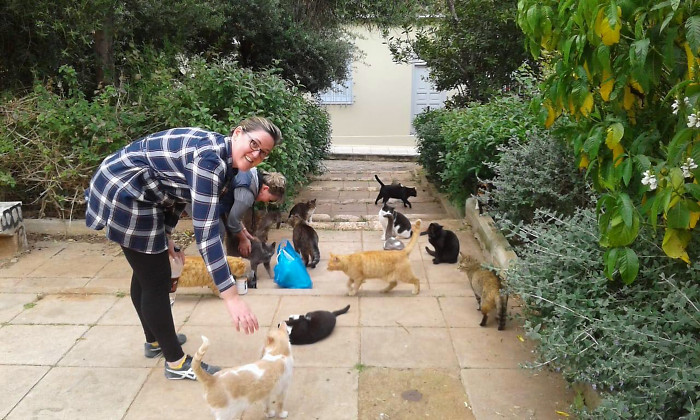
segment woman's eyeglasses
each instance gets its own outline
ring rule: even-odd
[[[253,138],[245,131],[242,132],[247,135],[250,141],[249,144],[250,149],[254,152],[258,152],[259,157],[263,159],[263,160],[267,158],[269,156],[270,152],[262,149],[260,144],[257,140]]]

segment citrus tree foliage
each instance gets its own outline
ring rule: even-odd
[[[424,19],[420,22],[423,26],[414,31],[413,26],[404,26],[404,37],[389,37],[389,46],[395,60],[409,62],[417,57],[426,62],[436,86],[440,90],[456,89],[459,93],[454,99],[463,106],[472,101],[484,102],[495,92],[513,84],[512,73],[529,57],[523,46],[524,37],[515,22],[517,0],[457,0],[444,4],[435,11],[438,18]]]
[[[541,97],[535,101],[542,121],[548,128],[563,114],[568,116],[572,135],[570,139],[579,167],[585,169],[594,185],[603,193],[598,202],[598,223],[601,236],[600,244],[608,249],[604,256],[608,278],[618,275],[627,283],[633,282],[639,271],[638,255],[630,248],[644,222],[663,235],[661,245],[667,256],[691,263],[686,249],[696,231],[700,214],[700,188],[698,184],[700,155],[700,14],[695,1],[660,0],[519,0],[517,23],[526,35],[529,52],[551,64],[551,73],[544,82]]]

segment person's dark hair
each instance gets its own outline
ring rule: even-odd
[[[286,191],[286,180],[285,176],[280,173],[276,172],[269,172],[259,169],[258,170],[258,176],[261,178],[262,184],[267,185],[271,194],[279,198],[277,201],[283,201]]]
[[[263,117],[253,116],[241,121],[238,126],[239,126],[246,132],[259,131],[259,130],[267,132],[274,140],[274,146],[277,146],[283,142],[281,131],[276,125],[269,120]],[[233,136],[233,129],[231,134]]]

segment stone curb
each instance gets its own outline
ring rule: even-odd
[[[487,214],[479,214],[478,203],[476,197],[471,197],[466,200],[465,207],[465,219],[471,225],[475,235],[486,255],[491,259],[490,263],[503,270],[507,270],[517,259],[517,256],[504,236],[496,226],[492,217]]]

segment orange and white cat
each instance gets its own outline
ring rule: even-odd
[[[215,295],[220,297],[219,291],[207,269],[202,256],[185,256],[185,261],[182,272],[178,280],[178,287],[198,287],[207,286],[213,291]],[[227,256],[227,261],[232,274],[237,278],[244,277],[248,278],[251,268],[249,260],[238,257],[233,257]]]
[[[265,399],[265,415],[269,418],[273,417],[286,418],[288,413],[284,408],[286,393],[291,381],[293,368],[293,357],[286,323],[282,322],[277,327],[270,330],[267,335],[262,358],[256,362],[232,368],[224,369],[212,375],[201,368],[201,361],[209,345],[208,339],[202,335],[203,343],[193,357],[192,366],[198,381],[202,383],[205,389],[204,397],[212,412],[217,420],[227,420],[238,419],[251,404]]]
[[[408,256],[418,240],[421,221],[417,220],[414,224],[412,237],[406,247],[401,250],[382,250],[357,252],[353,254],[343,255],[330,254],[330,258],[327,269],[331,271],[342,271],[349,277],[347,283],[348,295],[353,296],[357,294],[361,285],[366,279],[375,278],[382,279],[390,284],[381,291],[385,293],[391,291],[399,281],[414,284],[413,294],[417,295],[420,291],[420,280],[413,274]]]

